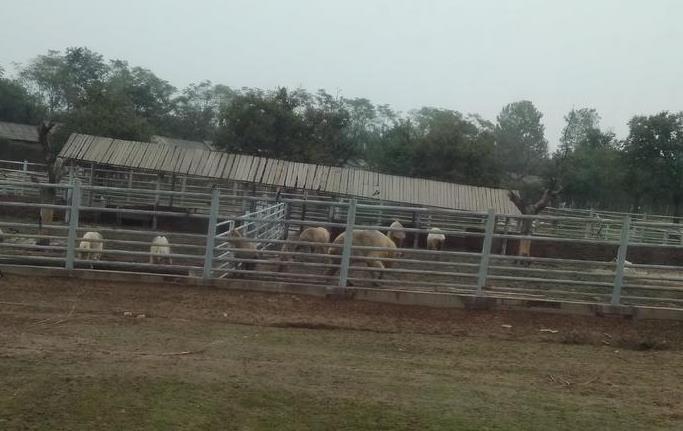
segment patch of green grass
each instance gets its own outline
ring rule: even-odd
[[[604,366],[614,360],[612,349],[560,344],[555,345],[469,338],[343,331],[253,327],[227,324],[182,323],[182,328],[155,321],[155,325],[90,325],[63,327],[35,340],[54,342],[35,350],[10,350],[0,361],[0,429],[167,430],[465,430],[680,429],[680,418],[665,416],[675,408],[658,406],[672,397],[659,396],[653,385],[662,385],[675,396],[681,384],[655,372],[681,356],[675,352],[662,352],[654,357],[631,351],[616,370]],[[212,346],[198,354],[174,356],[167,353],[196,349],[208,345]],[[546,379],[550,373],[573,380],[570,386]],[[21,340],[31,348],[30,337]]]

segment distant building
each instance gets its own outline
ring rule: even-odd
[[[26,160],[30,162],[40,163],[45,161],[39,142],[37,126],[33,125],[4,122],[0,122],[0,159],[5,160]]]

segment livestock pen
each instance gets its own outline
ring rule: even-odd
[[[593,223],[591,218],[538,215],[501,215],[494,212],[473,212],[434,208],[382,205],[350,199],[334,200],[313,200],[264,192],[259,195],[237,195],[215,186],[209,193],[137,189],[130,191],[145,199],[193,199],[199,211],[189,212],[166,209],[140,209],[135,205],[91,206],[82,198],[94,193],[109,195],[129,190],[91,185],[11,182],[4,181],[0,187],[20,186],[27,191],[26,197],[16,196],[2,206],[0,226],[4,233],[0,247],[0,261],[4,264],[57,267],[97,272],[108,271],[162,274],[206,282],[236,278],[287,287],[294,291],[310,287],[325,288],[329,293],[369,295],[382,291],[434,294],[446,304],[450,297],[513,299],[542,303],[575,303],[683,309],[681,262],[683,250],[680,244],[643,243],[632,233],[648,228],[679,230],[679,225],[626,218],[620,222],[620,239],[578,238],[562,236],[562,232],[542,231],[523,236],[509,230],[510,225],[528,217],[536,223]],[[412,237],[401,249],[354,244],[352,240],[326,246],[335,253],[317,253],[295,250],[295,246],[317,245],[298,240],[298,234],[304,227],[321,226],[331,231],[333,240],[339,233],[366,230],[388,232],[391,221],[420,219],[419,227],[394,228]],[[79,243],[87,230],[102,233],[104,246],[102,258],[96,261],[79,259]],[[173,265],[149,263],[151,239],[160,234],[169,238]],[[243,243],[255,243],[257,254],[247,258],[234,254],[240,250],[225,233],[233,229],[243,231]],[[426,250],[424,240],[432,227],[439,227],[449,240],[444,251]],[[42,187],[56,187],[58,199],[54,204],[42,204],[30,198]],[[517,256],[514,245],[522,240],[532,241],[531,256]],[[40,223],[39,208],[50,208],[56,212],[52,223]],[[292,216],[293,206],[317,208]],[[232,211],[225,211],[224,202],[231,202]],[[251,269],[241,268],[242,263],[253,264]],[[599,253],[585,253],[592,248],[599,248]]]

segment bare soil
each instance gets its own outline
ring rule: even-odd
[[[531,429],[682,429],[683,421],[683,322],[645,321],[513,312],[489,312],[392,305],[279,294],[266,294],[170,285],[81,281],[59,278],[35,278],[6,275],[0,285],[0,429]]]

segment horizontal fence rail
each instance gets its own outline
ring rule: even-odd
[[[683,308],[683,249],[680,225],[657,219],[643,219],[627,215],[608,219],[588,214],[557,212],[519,216],[409,206],[304,193],[194,183],[189,179],[175,179],[176,183],[185,181],[185,188],[142,184],[145,177],[155,184],[154,178],[136,173],[131,178],[111,170],[112,185],[102,184],[78,173],[76,167],[68,183],[50,184],[18,177],[0,181],[0,190],[16,191],[0,208],[0,263],[59,267],[98,271],[128,271],[134,273],[154,273],[205,279],[247,279],[298,286],[324,286],[334,293],[363,289],[386,289],[477,296],[622,305]],[[30,172],[31,166],[13,166],[13,171]],[[401,222],[396,228],[388,226],[395,221]]]

